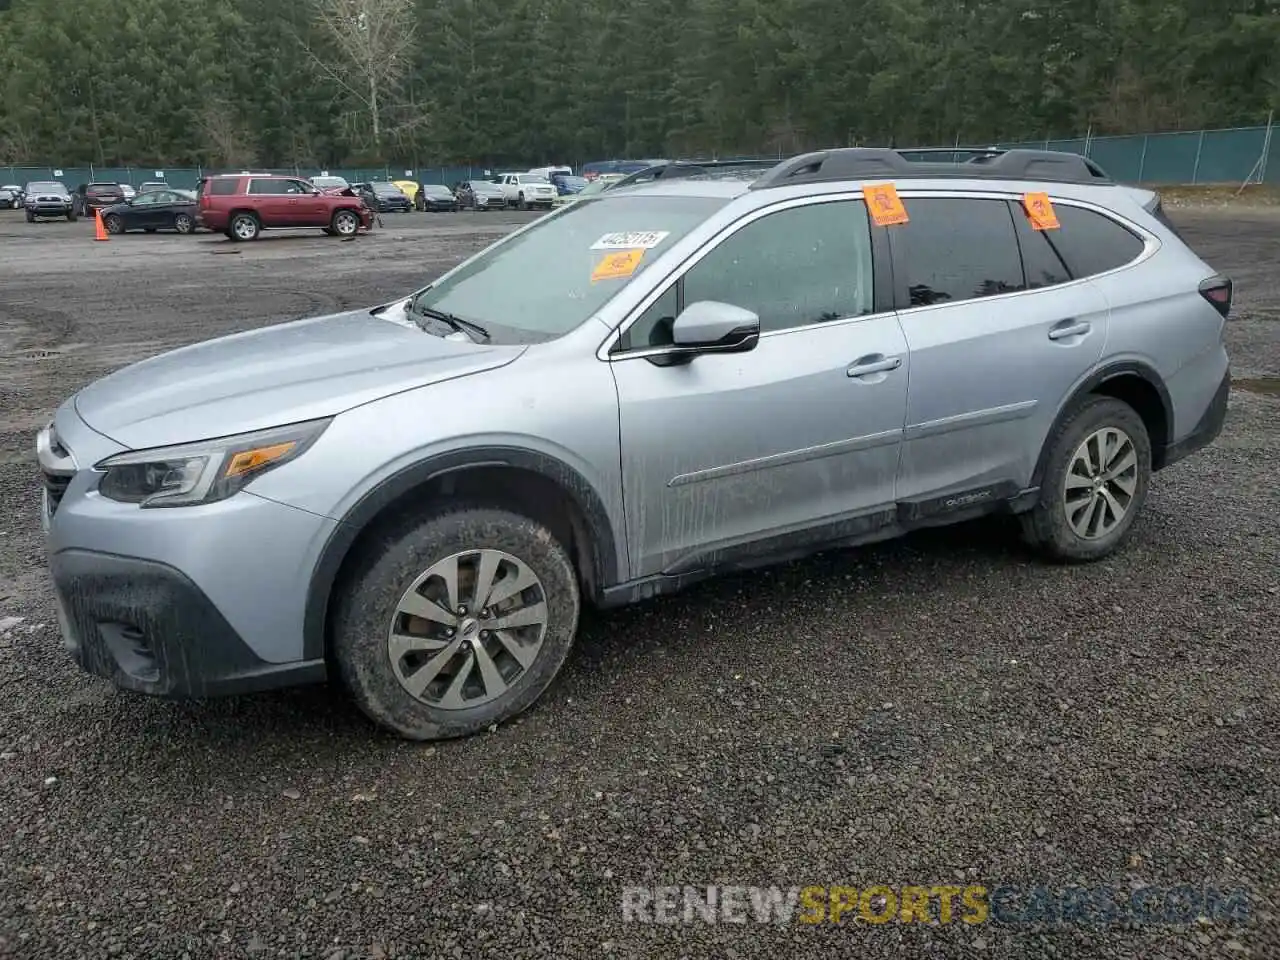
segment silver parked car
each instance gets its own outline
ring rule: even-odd
[[[518,230],[402,301],[223,337],[140,362],[94,383],[63,404],[37,440],[51,568],[65,644],[82,667],[136,691],[177,696],[244,691],[339,677],[370,717],[407,738],[462,736],[518,714],[539,698],[568,656],[584,601],[607,608],[664,593],[712,574],[1002,511],[1020,516],[1028,539],[1050,559],[1082,562],[1108,556],[1125,540],[1146,498],[1151,474],[1214,440],[1225,418],[1230,377],[1222,337],[1233,289],[1181,241],[1150,192],[1115,184],[1081,157],[1044,152],[992,152],[965,163],[915,161],[890,150],[848,149],[793,158],[751,181],[689,175],[595,195]],[[908,220],[878,226],[881,189],[892,181]]]

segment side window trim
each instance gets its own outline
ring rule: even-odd
[[[1097,204],[1083,200],[1050,195],[1054,206],[1070,206],[1096,213],[1123,227],[1143,241],[1144,246],[1139,255],[1126,263],[1107,271],[1085,277],[1077,278],[1053,286],[996,294],[980,298],[984,302],[997,301],[1041,292],[1047,289],[1058,289],[1088,282],[1133,268],[1149,259],[1162,246],[1159,238],[1144,228],[1125,217]],[[942,198],[955,199],[1001,200],[1011,204],[1021,204],[1021,194],[986,190],[935,190],[905,189],[898,192],[904,203],[912,199]],[[897,307],[898,314],[927,310],[943,310],[973,303],[974,299],[914,306],[908,305],[905,288],[899,290],[899,283],[906,279],[895,276],[893,288],[897,302],[905,305]]]
[[[620,348],[623,339],[643,315],[675,285],[677,300],[677,312],[684,308],[684,277],[707,255],[741,230],[760,219],[785,210],[832,202],[865,202],[862,190],[841,193],[795,198],[750,211],[724,227],[709,241],[675,267],[628,314],[615,330],[608,335],[597,350],[598,359],[611,362],[661,355],[671,350],[669,346]],[[876,226],[868,215],[867,224],[870,233],[872,262],[873,304],[871,313],[765,332],[762,337],[862,321],[893,312],[893,277],[886,228]]]

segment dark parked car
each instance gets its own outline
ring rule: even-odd
[[[552,183],[556,186],[558,194],[562,196],[577,194],[589,183],[584,177],[562,174],[554,174],[551,178]]]
[[[419,187],[415,200],[416,209],[431,212],[439,211],[454,212],[458,210],[459,206],[458,198],[445,185],[429,184],[424,184]]]
[[[34,222],[38,219],[64,218],[73,222],[77,217],[74,199],[63,183],[56,181],[38,181],[28,183],[24,189],[24,202],[27,223]]]
[[[413,203],[400,189],[390,182],[361,183],[356,187],[361,197],[369,208],[377,213],[392,212],[407,212],[413,210]]]
[[[94,212],[103,208],[121,203],[126,199],[123,188],[117,183],[99,182],[79,185],[76,190],[74,198],[75,204],[75,211],[78,216],[93,216]]]
[[[23,192],[21,187],[17,185],[4,185],[0,187],[0,208],[8,208],[17,209],[22,206],[23,198]]]
[[[110,234],[121,234],[131,230],[143,230],[150,233],[162,229],[176,231],[183,234],[191,233],[195,230],[197,208],[196,201],[191,194],[174,190],[161,190],[138,194],[134,199],[125,201],[103,208],[101,212],[105,227]]]
[[[459,184],[456,193],[460,208],[469,208],[474,210],[505,209],[508,205],[506,197],[500,186],[489,181],[467,181]]]

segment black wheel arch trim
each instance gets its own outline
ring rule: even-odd
[[[304,616],[304,658],[311,659],[325,656],[328,610],[338,573],[359,536],[387,505],[410,491],[444,475],[484,467],[502,467],[532,471],[555,483],[577,507],[591,540],[589,544],[592,580],[597,592],[619,581],[616,537],[604,503],[597,490],[578,471],[554,456],[520,447],[485,446],[436,455],[412,465],[388,477],[361,497],[333,529],[311,573]]]
[[[1106,382],[1122,376],[1137,376],[1153,388],[1159,397],[1165,415],[1166,437],[1150,437],[1154,472],[1164,465],[1165,452],[1170,445],[1174,421],[1174,413],[1171,399],[1163,379],[1150,365],[1136,360],[1125,360],[1108,364],[1095,371],[1079,384],[1060,409],[1045,439],[1029,486],[1040,487],[1050,454],[1049,440],[1053,437],[1064,418],[1068,416],[1082,397],[1095,391]]]

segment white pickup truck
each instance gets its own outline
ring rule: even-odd
[[[506,197],[509,206],[513,206],[523,209],[529,209],[535,206],[544,206],[550,208],[554,203],[558,195],[557,189],[546,177],[531,173],[505,173],[495,178],[495,182],[500,185]]]

